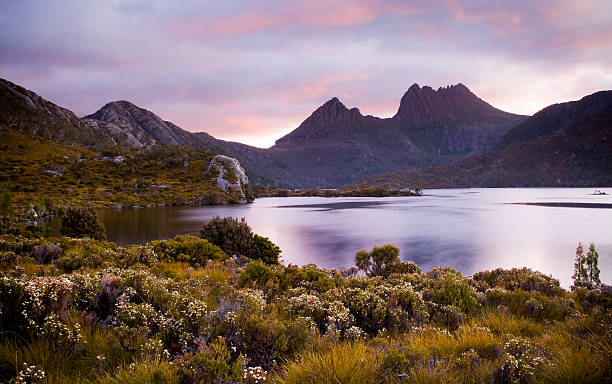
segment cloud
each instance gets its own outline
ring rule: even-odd
[[[110,100],[127,99],[191,131],[205,131],[217,137],[266,146],[295,127],[323,102],[337,95],[348,107],[359,107],[363,114],[392,116],[405,90],[414,82],[436,87],[463,82],[484,100],[511,112],[532,113],[551,103],[580,97],[599,89],[612,89],[612,3],[603,0],[563,1],[558,2],[518,0],[512,2],[444,0],[440,1],[346,0],[334,1],[278,0],[206,2],[186,0],[179,4],[158,0],[117,0],[98,2],[59,0],[51,2],[27,0],[0,3],[0,76],[23,85],[81,115],[91,113]]]

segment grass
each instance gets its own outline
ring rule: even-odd
[[[344,344],[332,346],[329,350],[308,352],[298,357],[297,361],[287,362],[278,374],[272,378],[272,382],[283,384],[293,384],[310,383],[333,384],[341,383],[346,384],[377,384],[383,382],[378,373],[378,367],[380,356],[376,350],[362,343],[354,344]]]

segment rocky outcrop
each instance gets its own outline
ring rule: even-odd
[[[216,155],[211,161],[207,169],[204,173],[204,177],[210,177],[213,182],[216,182],[217,187],[226,194],[230,196],[238,195],[239,197],[237,202],[242,203],[246,203],[252,200],[248,178],[244,170],[236,159],[222,155]]]

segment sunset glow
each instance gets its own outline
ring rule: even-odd
[[[336,95],[348,107],[358,107],[364,115],[393,116],[404,92],[415,82],[435,88],[462,82],[478,96],[502,110],[529,115],[552,103],[578,99],[594,91],[612,88],[612,1],[522,1],[505,2],[448,0],[444,1],[279,1],[179,2],[124,0],[88,2],[62,0],[53,2],[19,1],[0,4],[0,76],[35,91],[42,96],[81,115],[92,113],[109,101],[123,99],[150,110],[189,131],[204,131],[214,136],[265,148],[300,124],[318,106]]]

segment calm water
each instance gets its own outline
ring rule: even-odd
[[[426,190],[424,197],[378,198],[263,198],[250,205],[206,207],[172,207],[116,210],[104,210],[100,214],[110,239],[120,244],[141,243],[154,239],[168,238],[178,234],[197,234],[205,221],[214,216],[245,217],[255,232],[268,237],[280,246],[285,263],[302,264],[312,263],[329,268],[354,266],[354,254],[359,250],[390,243],[400,247],[402,260],[413,260],[425,271],[437,266],[450,266],[467,274],[486,269],[518,267],[529,267],[554,276],[566,287],[570,286],[575,249],[579,241],[587,244],[594,242],[600,255],[601,280],[612,284],[612,209],[552,207],[507,204],[526,202],[546,203],[555,202],[599,203],[612,204],[612,195],[592,196],[593,189],[544,188],[540,189],[478,189]]]

